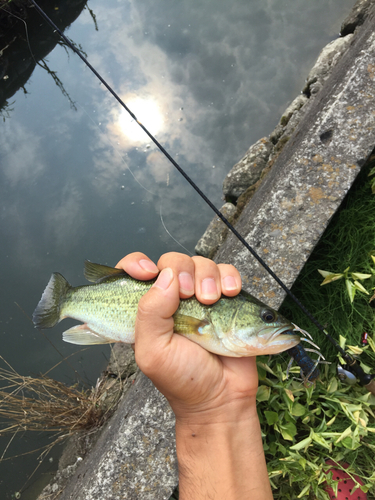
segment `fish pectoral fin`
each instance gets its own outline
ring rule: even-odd
[[[109,340],[98,335],[89,328],[87,324],[83,324],[81,325],[75,326],[64,332],[63,333],[63,341],[74,344],[85,345],[103,344],[112,343],[113,341]]]
[[[176,314],[173,316],[174,322],[174,333],[185,334],[195,334],[200,336],[210,334],[212,330],[212,326],[209,321],[205,320],[198,319],[190,316],[180,314]]]

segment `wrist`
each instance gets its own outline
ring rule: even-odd
[[[176,426],[193,426],[191,425],[203,426],[215,424],[228,424],[232,423],[237,424],[241,421],[254,418],[258,419],[256,407],[256,398],[255,397],[246,397],[223,402],[217,400],[201,405],[188,406],[179,404],[171,405],[176,417]]]
[[[180,419],[176,420],[176,441],[180,480],[180,500],[194,498],[198,500],[209,497],[218,500],[234,500],[253,497],[259,500],[268,500],[272,499],[263,449],[260,426],[255,404],[246,406],[237,402],[222,409],[222,415],[205,413],[193,418]]]

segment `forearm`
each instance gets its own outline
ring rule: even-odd
[[[181,500],[201,500],[205,499],[224,500],[238,500],[239,498],[259,500],[269,500],[273,498],[268,477],[261,436],[261,432],[255,406],[238,409],[235,403],[229,410],[224,412],[220,418],[206,421],[184,420],[177,419],[176,431],[177,454],[179,466],[179,488]]]

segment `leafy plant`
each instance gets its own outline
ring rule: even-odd
[[[366,289],[360,282],[360,281],[368,279],[375,275],[375,270],[371,268],[372,274],[353,272],[349,273],[350,267],[348,267],[341,273],[336,273],[322,270],[318,269],[318,271],[324,278],[323,283],[322,281],[321,286],[344,278],[347,292],[349,296],[351,302],[353,302],[355,295],[356,291],[358,290],[368,295],[370,294]],[[375,264],[375,256],[371,255],[372,260]]]
[[[371,189],[373,194],[375,194],[375,179],[374,177],[371,181]],[[375,174],[375,165],[370,171],[368,175],[370,176],[374,176]],[[374,164],[375,162],[375,161],[373,162]]]
[[[258,358],[258,369],[260,384],[257,396],[258,404],[258,413],[260,418],[269,475],[275,499],[310,499],[329,500],[325,487],[329,485],[337,489],[337,483],[327,471],[333,467],[326,463],[329,458],[339,464],[343,462],[351,464],[347,470],[361,490],[375,495],[374,453],[375,447],[375,396],[359,386],[343,386],[336,376],[335,365],[324,365],[321,376],[315,387],[305,387],[302,382],[293,378],[287,379],[285,374],[286,364],[281,364],[279,355],[268,361],[266,357]],[[360,477],[364,483],[363,487],[355,480],[354,475]],[[295,373],[299,372],[299,367],[293,367],[291,371]]]

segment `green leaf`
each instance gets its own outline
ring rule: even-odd
[[[327,425],[327,427],[331,426],[334,422],[336,420],[336,416],[335,416],[330,420],[328,421],[326,425]]]
[[[332,282],[340,279],[344,277],[344,274],[340,273],[330,273],[325,276],[325,278],[321,284],[320,284],[321,286]],[[317,270],[321,273],[320,274],[324,273],[328,273],[325,271]]]
[[[312,443],[312,439],[311,437],[307,437],[289,448],[292,450],[293,450],[297,451],[303,449],[307,449],[308,446]]]
[[[359,438],[357,437],[352,436],[352,437],[349,436],[342,440],[342,443],[346,449],[354,450],[360,447],[361,445]]]
[[[346,338],[340,335],[339,338],[339,343],[341,348],[344,349],[345,349],[346,342]],[[345,365],[345,362],[344,363]]]
[[[271,393],[271,388],[267,386],[263,385],[262,385],[260,386],[259,386],[256,397],[256,400],[260,402],[263,401],[268,401]]]
[[[352,434],[352,432],[351,425],[342,433],[341,433],[340,437],[336,440],[335,445],[339,443],[339,442],[343,440]]]
[[[306,409],[304,406],[297,402],[296,401],[293,405],[292,410],[292,415],[297,416],[301,416],[305,414],[306,413]]]
[[[259,380],[265,380],[267,377],[267,373],[265,369],[264,371],[264,368],[258,364],[257,363],[258,376]]]
[[[371,337],[368,337],[368,343],[373,352],[375,352],[375,343]]]
[[[298,496],[297,498],[301,498],[310,490],[310,486],[312,485],[309,484],[306,486],[305,487]]]
[[[281,470],[276,470],[274,471],[268,472],[269,479],[270,478],[271,478],[279,475],[283,473],[283,471]]]
[[[268,425],[272,425],[276,423],[277,422],[279,417],[278,413],[271,411],[264,411],[264,414],[266,418]]]
[[[311,436],[313,441],[331,451],[332,445],[327,442],[321,435],[312,431],[312,436]]]
[[[294,401],[294,397],[293,392],[289,389],[286,388],[284,389],[287,396],[293,403]]]
[[[264,370],[275,376],[277,375],[274,372],[267,364],[260,361],[257,361],[257,366],[260,367]]]
[[[364,293],[368,295],[369,295],[369,293],[363,286],[359,281],[355,280],[354,283],[355,288]]]
[[[348,279],[346,279],[345,282],[348,294],[351,302],[353,302],[355,295],[356,289],[353,283]]]
[[[353,279],[358,280],[362,280],[370,278],[373,275],[369,274],[358,273],[352,272],[354,273],[351,273]]]
[[[294,436],[297,434],[297,430],[295,425],[291,422],[287,423],[279,426],[280,431],[284,439],[287,440],[293,441]]]
[[[336,377],[332,377],[329,383],[327,388],[327,392],[332,393],[336,392],[338,387],[337,379]]]

